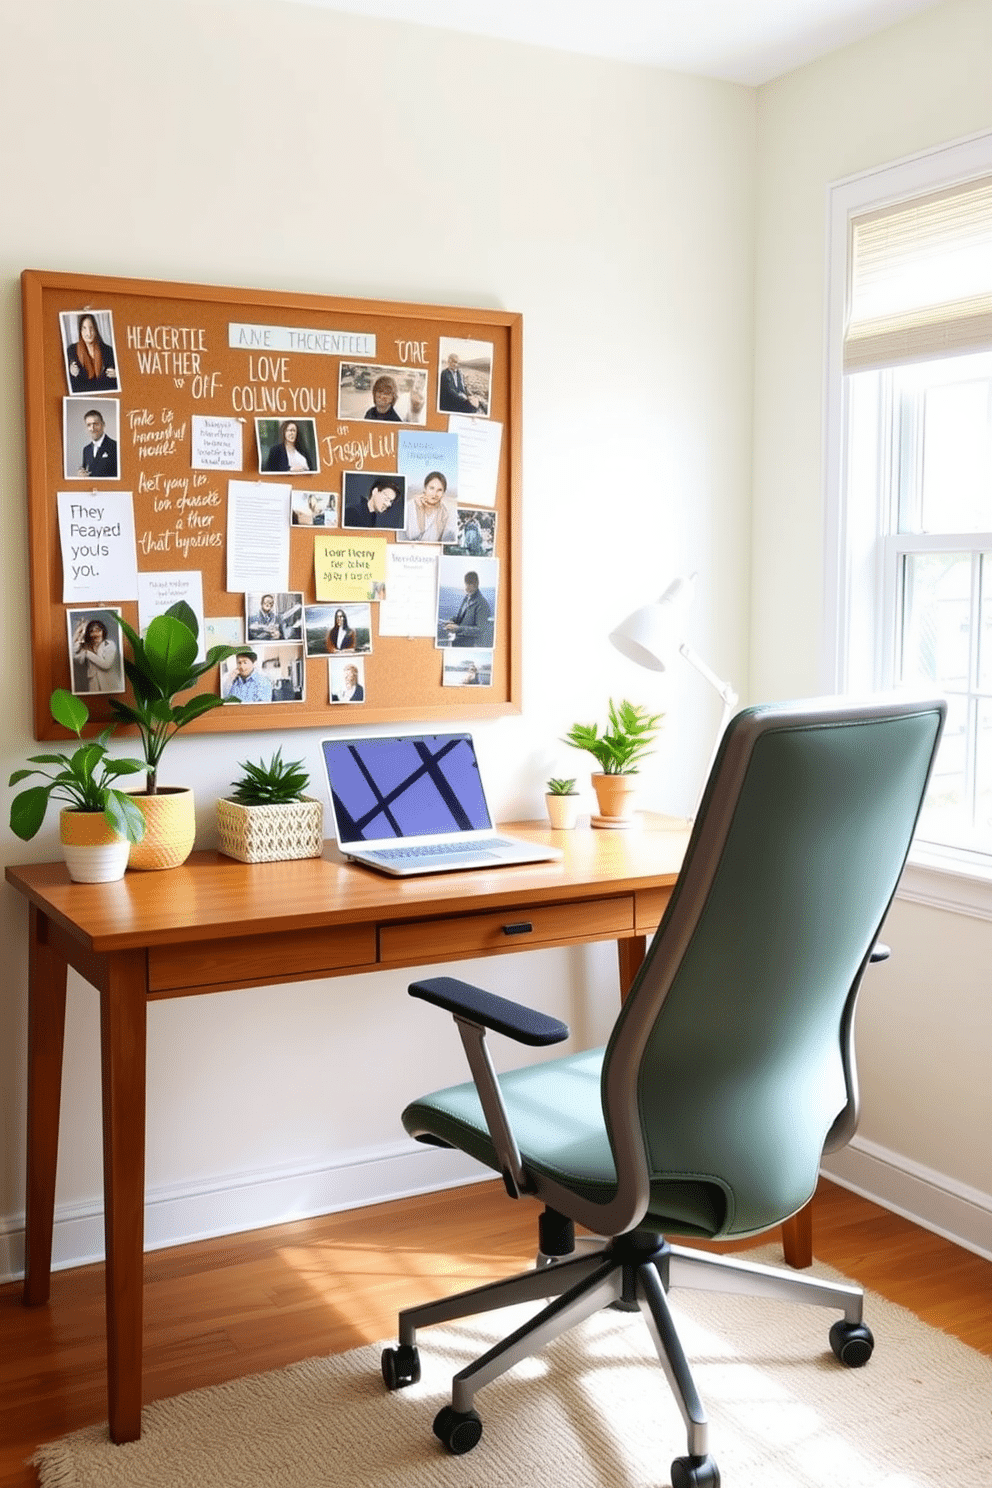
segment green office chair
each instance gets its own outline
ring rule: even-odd
[[[434,1433],[453,1454],[470,1450],[482,1436],[474,1392],[598,1309],[612,1305],[642,1310],[686,1425],[688,1454],[672,1462],[672,1488],[718,1488],[721,1477],[708,1448],[707,1421],[666,1301],[669,1288],[686,1286],[817,1304],[843,1312],[828,1334],[836,1357],[851,1368],[867,1363],[873,1347],[860,1289],[669,1244],[662,1236],[721,1238],[749,1236],[778,1226],[812,1198],[822,1154],[847,1144],[856,1129],[858,1098],[852,1038],[856,997],[907,857],[944,720],[945,704],[877,698],[856,706],[842,700],[750,708],[733,718],[721,743],[671,900],[606,1046],[496,1076],[485,1042],[488,1027],[532,1046],[560,1042],[569,1031],[556,1020],[447,977],[416,982],[409,992],[455,1014],[474,1080],[415,1100],[402,1115],[406,1130],[422,1140],[461,1149],[501,1173],[512,1198],[525,1194],[543,1203],[539,1265],[529,1272],[400,1313],[398,1347],[384,1350],[381,1369],[388,1389],[418,1380],[417,1328],[527,1301],[552,1299],[531,1320],[453,1378],[452,1402],[434,1420]],[[592,1251],[574,1249],[574,1222],[605,1236]]]

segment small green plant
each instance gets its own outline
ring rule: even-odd
[[[198,694],[184,704],[175,704],[176,695],[193,687],[198,679],[225,659],[236,654],[239,648],[225,645],[212,647],[201,664],[196,662],[199,626],[194,610],[182,600],[151,620],[143,640],[122,618],[119,623],[131,647],[131,657],[123,664],[135,698],[132,704],[109,698],[109,706],[118,721],[138,726],[145,760],[147,794],[156,794],[158,765],[165,748],[175,733],[205,713],[237,699],[225,699],[215,694]]]
[[[546,786],[547,793],[556,796],[569,796],[576,795],[576,780],[572,778],[553,778],[547,779]]]
[[[54,720],[77,735],[82,743],[71,754],[53,753],[29,757],[28,764],[39,768],[15,770],[9,780],[10,787],[39,774],[47,783],[21,790],[13,799],[10,809],[10,829],[22,840],[32,839],[40,828],[51,799],[62,800],[78,811],[100,813],[118,834],[133,843],[141,841],[145,830],[145,818],[128,794],[109,784],[118,777],[138,773],[146,767],[141,759],[110,759],[106,747],[114,729],[108,728],[92,741],[82,741],[82,730],[90,718],[87,707],[81,699],[60,688],[52,694],[49,707]],[[55,773],[40,767],[53,766]]]
[[[245,773],[234,785],[230,799],[247,806],[284,804],[301,800],[304,792],[309,783],[309,775],[302,761],[286,762],[282,760],[280,747],[266,764],[264,760],[256,764],[246,761],[239,766]]]
[[[637,772],[640,760],[649,752],[664,715],[651,715],[642,707],[623,700],[617,706],[611,698],[608,707],[608,727],[601,736],[596,725],[575,724],[562,741],[588,752],[595,758],[604,774],[629,774]]]

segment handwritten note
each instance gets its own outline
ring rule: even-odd
[[[196,614],[199,624],[198,661],[205,658],[202,586],[202,572],[195,570],[191,571],[155,572],[143,572],[139,574],[138,609],[139,630],[143,636],[152,619],[162,614],[178,601],[185,601]]]
[[[342,537],[321,535],[316,538],[314,548],[315,588],[317,601],[370,600],[377,598],[385,579],[387,543],[385,539],[370,536]]]
[[[194,469],[214,469],[238,471],[242,470],[242,420],[233,418],[192,415],[192,449],[191,464]]]
[[[58,492],[57,500],[63,569],[63,603],[132,600],[138,598],[138,581],[132,492]]]

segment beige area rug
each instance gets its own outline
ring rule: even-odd
[[[377,1345],[187,1394],[146,1407],[141,1441],[115,1448],[103,1426],[85,1429],[41,1449],[35,1458],[43,1488],[480,1488],[666,1488],[672,1458],[685,1452],[685,1431],[639,1316],[604,1311],[476,1396],[485,1431],[477,1448],[462,1457],[449,1456],[432,1435],[433,1414],[450,1399],[450,1377],[519,1322],[524,1313],[516,1308],[488,1318],[426,1329],[419,1336],[423,1375],[418,1385],[390,1394],[382,1386]],[[866,1316],[877,1342],[868,1366],[848,1371],[833,1358],[827,1340],[832,1311],[677,1291],[671,1303],[710,1419],[711,1445],[725,1488],[992,1488],[992,1361],[872,1294],[866,1300]],[[775,1261],[771,1249],[755,1257]]]

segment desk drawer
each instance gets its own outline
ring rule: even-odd
[[[634,903],[632,895],[524,908],[511,908],[502,912],[440,918],[436,920],[382,925],[379,932],[380,962],[413,965],[438,960],[603,939],[628,934],[634,927]]]
[[[336,928],[314,928],[268,935],[251,935],[224,939],[190,942],[182,946],[150,947],[148,954],[148,985],[151,993],[172,989],[205,990],[211,986],[244,986],[313,978],[345,968],[374,970],[376,954],[374,925],[359,925]]]

